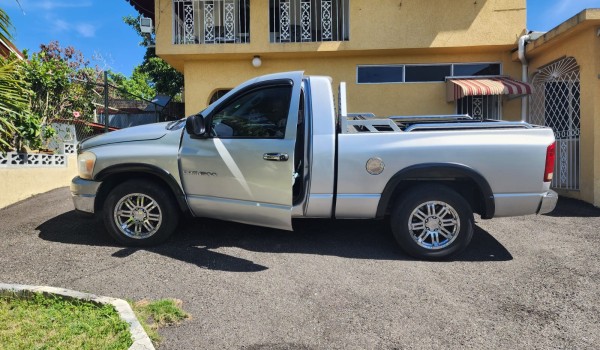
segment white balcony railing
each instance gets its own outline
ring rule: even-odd
[[[178,44],[209,44],[250,43],[250,0],[173,0],[173,26],[174,34],[173,43]],[[270,43],[341,41],[349,41],[349,0],[269,0],[269,13]]]
[[[349,40],[349,0],[270,0],[270,31],[271,35],[270,42],[275,43],[298,42],[343,41]]]
[[[250,41],[249,24],[249,7],[250,0],[173,0],[174,44],[213,44],[236,43],[247,43]]]

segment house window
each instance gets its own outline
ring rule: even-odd
[[[209,100],[209,105],[215,102],[222,97],[228,93],[232,89],[216,89],[218,90],[214,91]]]
[[[405,69],[405,82],[444,82],[446,77],[451,75],[451,65],[407,65]]]
[[[452,76],[482,76],[501,75],[501,69],[500,64],[496,63],[477,63],[475,64],[454,64]]]
[[[440,82],[444,82],[448,76],[470,76],[501,75],[501,65],[496,63],[440,64],[419,64],[397,65],[366,65],[357,67],[357,84],[390,83]]]
[[[269,17],[270,43],[309,42],[336,41],[349,41],[349,0],[269,0]]]
[[[236,43],[248,43],[250,40],[250,34],[249,27],[250,21],[249,17],[250,13],[250,0],[173,0],[173,12],[174,44],[213,44]]]
[[[378,66],[358,66],[357,71],[357,84],[370,84],[393,83],[404,82],[404,65],[380,65]]]

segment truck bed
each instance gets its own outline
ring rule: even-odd
[[[338,95],[338,118],[339,132],[343,134],[366,133],[427,131],[483,129],[508,129],[521,128],[530,129],[535,127],[525,122],[513,122],[487,119],[483,120],[479,119],[475,119],[468,115],[429,115],[407,116],[393,116],[381,118],[376,117],[373,113],[348,113],[346,102],[346,85],[343,81],[339,86]]]
[[[393,116],[385,118],[378,118],[369,113],[352,113],[345,116],[340,116],[340,132],[345,133],[391,132],[413,132],[417,131],[450,130],[483,129],[527,128],[532,128],[532,125],[522,122],[514,122],[495,120],[478,120],[466,115],[442,115],[420,116]]]

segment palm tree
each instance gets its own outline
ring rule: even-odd
[[[4,59],[0,58],[0,150],[5,150],[11,147],[11,142],[17,132],[17,130],[13,122],[15,116],[22,112],[27,107],[27,91],[24,83],[19,74],[19,62],[15,59]],[[0,8],[0,39],[7,43],[12,36],[9,30],[13,28],[9,17],[5,11]]]
[[[6,42],[13,38],[9,30],[13,28],[10,19],[6,12],[2,9],[0,7],[0,39]]]

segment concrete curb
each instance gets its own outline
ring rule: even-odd
[[[129,350],[153,350],[155,349],[150,339],[139,322],[130,306],[125,300],[79,292],[71,290],[45,286],[34,286],[14,284],[8,284],[0,283],[0,295],[9,295],[28,296],[38,292],[47,295],[59,295],[68,299],[79,299],[100,304],[109,304],[113,306],[119,314],[120,318],[129,324],[131,334],[133,342]]]

